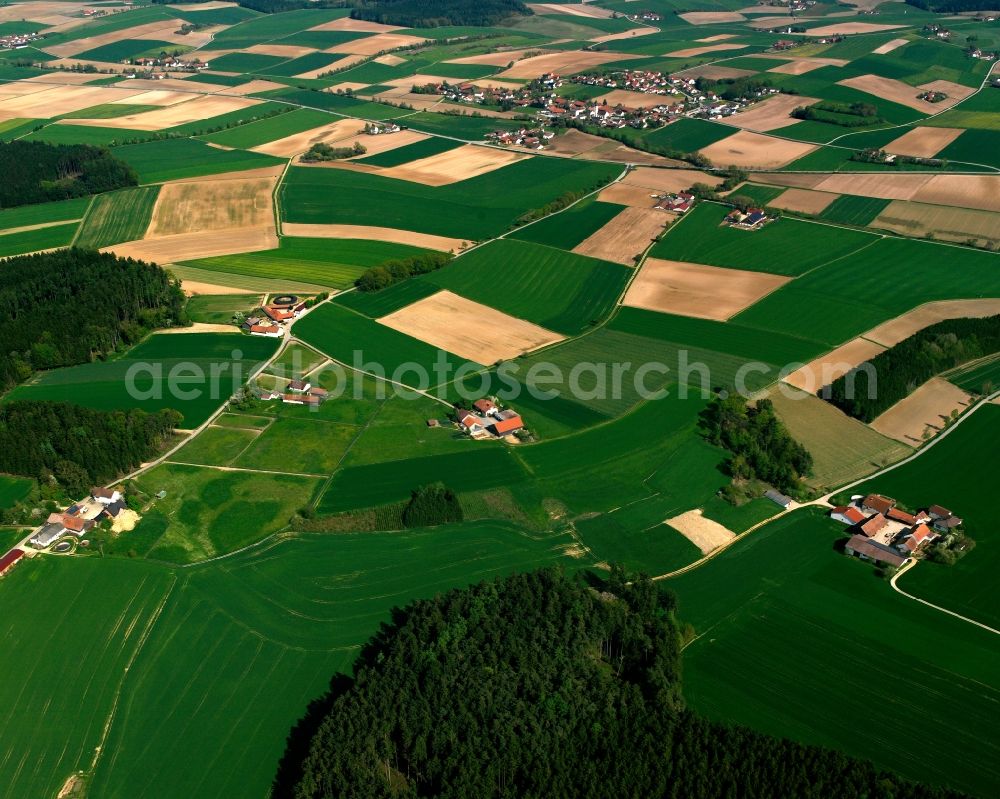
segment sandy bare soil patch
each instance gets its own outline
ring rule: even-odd
[[[628,184],[621,182],[616,182],[601,190],[597,199],[603,202],[641,208],[651,208],[656,201],[657,192],[646,187]]]
[[[647,258],[627,291],[623,304],[628,306],[692,317],[724,321],[758,301],[768,294],[789,282],[790,277],[653,258]]]
[[[563,340],[563,336],[536,325],[464,298],[449,291],[443,290],[378,320],[383,325],[474,362],[487,365],[503,360],[512,359],[543,346]]]
[[[221,285],[186,280],[182,280],[182,290],[187,296],[204,295],[250,294],[260,294],[251,290]],[[220,273],[220,279],[226,277]]]
[[[746,168],[771,169],[783,167],[817,149],[816,145],[778,139],[753,132],[742,130],[699,151],[713,163],[722,166],[734,166]]]
[[[855,367],[869,360],[885,350],[885,347],[863,338],[856,338],[825,355],[815,359],[784,378],[785,382],[808,393],[813,394],[849,372]]]
[[[880,55],[887,54],[900,47],[907,44],[909,40],[902,38],[898,38],[885,43],[874,49],[871,53]]]
[[[931,103],[917,98],[922,89],[904,83],[900,81],[871,74],[840,80],[837,84],[850,87],[882,99],[896,103],[927,114],[933,114],[944,110],[957,102],[960,98],[951,97],[938,103]]]
[[[111,119],[71,119],[62,121],[66,124],[149,131],[154,131],[208,119],[223,114],[250,108],[260,104],[261,100],[213,95],[191,95],[194,99],[152,111],[127,115]]]
[[[210,323],[201,323],[195,322],[186,327],[175,327],[160,331],[159,334],[172,335],[181,335],[191,333],[220,332],[234,332],[234,324]]]
[[[713,12],[709,11],[707,12],[690,12],[679,14],[680,18],[692,25],[702,25],[724,23],[742,22],[747,18],[739,12],[729,11]]]
[[[615,13],[611,10],[588,4],[580,3],[537,3],[528,5],[536,14],[545,15],[565,15],[594,18],[609,18]]]
[[[817,69],[832,65],[824,62],[827,60],[817,59],[802,58],[796,59],[772,68],[766,71],[771,73],[793,75],[802,75]]]
[[[756,74],[753,70],[748,70],[712,64],[706,64],[677,72],[676,75],[687,78],[696,78],[701,77],[712,80],[734,79],[751,75]]]
[[[635,28],[616,33],[592,37],[589,41],[596,43],[601,43],[644,36],[659,32],[658,28],[646,27]]]
[[[623,178],[622,182],[626,184],[640,186],[658,191],[659,193],[676,192],[686,190],[694,183],[701,182],[713,187],[717,186],[722,182],[719,177],[694,169],[686,169],[668,170],[645,167],[638,167]]]
[[[378,57],[374,59],[374,62],[389,66],[397,66],[401,64],[406,63],[406,59],[400,57],[395,55],[387,54]]]
[[[768,30],[783,25],[788,25],[797,23],[799,19],[789,14],[780,14],[771,16],[755,17],[746,23],[747,27],[757,30]]]
[[[550,140],[548,147],[548,152],[571,156],[579,155],[591,151],[605,143],[607,139],[571,128]]]
[[[708,43],[720,41],[726,41],[724,40],[735,38],[736,34],[718,34],[694,40],[703,43]]]
[[[557,74],[570,74],[582,71],[611,62],[628,59],[642,58],[642,55],[605,51],[564,51],[525,58],[517,62],[511,68],[499,74],[499,78],[524,79],[533,79],[546,72],[553,72]]]
[[[320,238],[357,239],[394,242],[446,252],[453,251],[458,252],[470,243],[472,239],[466,240],[385,227],[338,224],[283,223],[282,232],[289,236]]]
[[[258,44],[247,48],[244,52],[253,54],[257,54],[281,57],[288,59],[297,58],[315,52],[315,48],[300,46],[273,44]]]
[[[190,92],[163,89],[153,89],[155,90],[143,91],[136,95],[123,99],[113,100],[111,104],[144,105],[166,107],[195,99],[198,95]],[[143,87],[133,87],[139,89]]]
[[[696,546],[703,554],[707,554],[731,541],[736,537],[735,533],[717,522],[704,517],[701,509],[695,509],[666,520],[665,524],[683,535]]]
[[[573,249],[576,253],[619,263],[629,266],[635,265],[635,256],[641,254],[656,236],[660,234],[667,223],[671,221],[671,215],[652,207],[626,207],[616,216]]]
[[[238,86],[217,88],[218,94],[222,95],[239,97],[248,95],[287,87],[269,80],[261,79],[255,79]]]
[[[698,56],[709,53],[744,49],[749,46],[745,44],[727,43],[716,43],[718,44],[705,45],[700,47],[688,48],[675,51],[664,54],[664,57],[677,58],[682,58]]]
[[[365,135],[358,139],[366,148],[366,153],[357,158],[364,158],[399,148],[428,138],[427,134],[411,130],[403,130],[395,134],[372,136]]]
[[[121,256],[165,264],[202,258],[237,254],[278,248],[278,239],[272,226],[258,228],[246,228],[221,231],[217,230],[178,234],[120,244],[105,248],[101,251],[113,252]]]
[[[980,299],[938,301],[925,304],[877,327],[865,334],[865,338],[878,342],[889,348],[926,327],[944,320],[960,318],[980,318],[1000,314],[1000,299]]]
[[[796,108],[810,105],[819,101],[815,98],[792,95],[779,94],[752,105],[747,109],[722,120],[726,124],[746,130],[765,132],[785,127],[800,121],[791,117],[791,112]]]
[[[0,102],[0,115],[33,118],[49,118],[57,115],[79,111],[89,107],[132,97],[141,92],[117,89],[110,87],[78,86],[56,86],[41,91],[6,99]]]
[[[994,246],[1000,243],[1000,215],[994,212],[967,208],[961,208],[903,201],[893,201],[870,223],[871,227],[900,233],[907,236],[924,237],[932,233],[936,238],[965,244],[972,240],[979,246]]]
[[[818,192],[807,189],[790,188],[768,203],[769,206],[786,210],[815,215],[819,214],[841,195],[823,192]]]
[[[387,25],[363,20],[353,19],[349,17],[344,17],[316,26],[308,30],[319,31],[324,31],[335,30],[357,32],[386,33],[401,29],[400,26]]]
[[[909,199],[920,202],[1000,212],[1000,176],[986,175],[938,175],[932,177],[919,187]]]
[[[152,237],[201,231],[264,226],[273,223],[272,193],[277,180],[272,178],[227,180],[221,178],[209,183],[197,182],[164,183],[157,199],[147,237]]]
[[[961,129],[940,127],[925,127],[917,126],[898,138],[885,145],[884,149],[891,154],[930,158],[934,156],[960,136],[965,131]]]
[[[886,199],[910,199],[932,178],[928,175],[912,174],[887,175],[881,174],[834,174],[820,180],[814,187],[819,190],[837,193],[848,193],[862,196]]]
[[[35,82],[54,83],[65,85],[78,85],[85,84],[100,78],[94,74],[82,72],[64,71],[59,71],[49,71],[45,74],[25,79],[27,83]]]
[[[863,22],[842,22],[810,29],[808,31],[809,36],[822,36],[843,35],[865,33],[874,33],[898,29],[905,27],[904,25],[886,24],[879,24]]]
[[[330,142],[342,140],[348,137],[361,137],[365,139],[372,138],[363,133],[364,124],[362,120],[350,118],[345,119],[295,134],[252,148],[253,151],[284,158],[288,158],[307,151],[313,145],[320,142]]]
[[[672,102],[672,96],[658,95],[619,89],[615,89],[594,99],[600,102],[614,106],[621,105],[632,108],[650,108],[656,105]]]
[[[971,396],[952,384],[940,378],[933,378],[909,395],[870,423],[871,428],[886,436],[910,445],[918,445],[929,437],[941,431],[953,411],[962,412],[974,402]]]
[[[331,53],[343,53],[359,55],[374,55],[384,51],[422,43],[427,40],[421,37],[395,33],[381,33],[373,36],[342,43],[324,51]]]
[[[531,157],[527,154],[469,144],[449,151],[413,161],[403,165],[382,170],[380,174],[389,177],[421,183],[430,186],[442,186],[479,176]]]

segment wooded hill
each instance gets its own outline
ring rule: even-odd
[[[106,148],[86,145],[54,145],[41,142],[12,141],[0,143],[0,208],[67,199],[138,185],[138,179],[133,167],[114,157]]]
[[[967,362],[1000,351],[1000,315],[978,319],[966,318],[946,320],[927,327],[869,360],[875,376],[874,383],[865,367],[856,368],[822,390],[821,395],[849,415],[868,423],[936,375]]]
[[[493,26],[515,15],[531,15],[532,11],[519,0],[355,0],[351,14],[353,18],[406,27],[477,26]]]
[[[169,409],[149,414],[140,410],[118,411],[100,411],[60,402],[14,401],[0,406],[0,472],[33,477],[45,482],[53,476],[70,496],[78,497],[86,494],[93,485],[106,483],[150,460],[180,421],[180,414]]]
[[[34,370],[85,363],[135,343],[153,329],[186,323],[183,292],[159,266],[95,251],[75,249],[15,257],[0,261],[0,389],[6,390],[28,378]]]
[[[710,722],[685,709],[680,686],[680,632],[674,617],[674,598],[646,579],[629,583],[617,568],[602,594],[554,569],[513,576],[414,603],[402,610],[361,650],[351,680],[340,681],[290,736],[291,744],[275,784],[274,796],[313,799],[324,797],[538,797],[576,799],[616,797],[858,799],[949,799],[959,794],[913,784],[836,752],[773,738],[747,729]],[[296,758],[296,745],[318,718],[304,761]]]

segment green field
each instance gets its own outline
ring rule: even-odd
[[[788,218],[769,223],[759,230],[748,231],[721,225],[727,209],[713,203],[701,203],[670,230],[652,250],[651,255],[661,258],[793,276],[801,275],[816,267],[844,257],[878,241],[875,235],[828,226],[822,226]]]
[[[245,73],[259,71],[265,71],[287,61],[284,57],[250,53],[234,52],[212,59],[211,65],[213,69],[224,72]]]
[[[91,202],[90,196],[75,199],[21,206],[0,210],[0,231],[56,222],[79,220],[85,215]]]
[[[799,511],[763,528],[694,571],[664,583],[678,595],[680,618],[693,624],[700,637],[684,651],[685,695],[692,708],[712,718],[745,724],[768,733],[839,749],[911,778],[944,784],[982,796],[994,795],[1000,775],[994,706],[1000,699],[996,683],[1000,657],[992,635],[893,593],[885,582],[874,577],[871,566],[838,553],[833,545],[844,536],[843,526],[814,511]],[[949,756],[943,760],[892,742],[906,740],[948,740]]]
[[[641,135],[641,141],[649,145],[684,153],[698,150],[732,135],[733,131],[730,127],[702,120],[692,119],[680,119],[675,122],[660,128],[644,131]]]
[[[588,199],[578,203],[565,211],[551,216],[516,230],[508,238],[526,241],[566,250],[571,250],[610,221],[623,210],[623,206]]]
[[[5,257],[48,249],[64,247],[70,244],[77,230],[77,223],[53,225],[38,229],[10,233],[0,234],[0,257]]]
[[[153,335],[117,360],[98,362],[43,372],[10,392],[5,399],[68,401],[96,409],[139,408],[150,411],[173,407],[183,414],[182,426],[189,429],[198,426],[236,392],[254,368],[273,354],[277,346],[276,340],[246,336],[236,333],[185,333]],[[194,376],[187,369],[195,370]]]
[[[171,456],[171,461],[176,463],[218,466],[230,466],[242,452],[252,445],[257,436],[253,430],[234,428],[226,426],[209,426]]]
[[[357,311],[372,318],[380,318],[419,300],[430,296],[439,290],[435,284],[424,280],[406,280],[376,292],[353,291],[337,296],[334,302]]]
[[[842,195],[835,200],[819,215],[819,219],[830,222],[858,226],[866,226],[876,218],[889,204],[889,200],[848,195]]]
[[[142,238],[151,220],[153,211],[159,192],[158,185],[121,190],[96,196],[74,242],[76,246],[96,249]]]
[[[995,588],[997,571],[1000,567],[1000,535],[993,520],[991,465],[1000,439],[1000,406],[986,405],[975,412],[950,434],[916,460],[867,484],[857,491],[874,490],[896,498],[907,508],[919,508],[934,504],[941,504],[963,518],[965,531],[977,542],[977,546],[954,566],[949,567],[929,562],[921,563],[898,581],[901,589],[996,628],[1000,626],[1000,605]]]
[[[610,313],[632,272],[624,266],[535,244],[504,239],[492,242],[457,258],[445,268],[421,279],[514,316],[526,319],[554,331],[569,335],[577,334],[599,322]],[[502,273],[504,282],[518,289],[509,291],[497,291],[497,275]]]
[[[82,109],[82,110],[60,115],[61,119],[112,119],[123,116],[142,113],[160,108],[160,106],[122,103],[109,103]]]
[[[423,249],[403,244],[355,239],[317,239],[294,237],[281,237],[278,249],[237,255],[221,256],[186,262],[183,265],[206,271],[303,282],[336,288],[347,288],[368,268],[391,260],[411,257],[424,253]]]
[[[0,508],[9,508],[27,497],[30,493],[35,485],[34,481],[28,478],[12,476],[0,474]]]
[[[261,154],[236,150],[227,151],[212,147],[203,142],[182,138],[132,145],[116,148],[115,155],[130,164],[136,169],[141,183],[156,183],[172,180],[266,167],[284,163],[281,159]]]
[[[216,324],[229,324],[237,311],[247,312],[253,310],[260,302],[261,296],[240,294],[230,295],[199,295],[189,298],[186,308],[187,313],[192,322]]]
[[[357,162],[387,168],[402,165],[418,159],[424,158],[439,154],[463,146],[458,142],[438,137],[432,137],[374,155],[356,159]]]
[[[226,273],[224,285],[234,290],[243,290],[256,293],[284,293],[288,292],[317,293],[327,290],[326,286],[308,282],[231,273]],[[167,268],[178,279],[211,284],[220,283],[220,272],[174,264]]]
[[[235,25],[215,35],[212,46],[218,49],[236,50],[267,42],[271,42],[347,15],[347,11],[331,9],[306,9],[286,12],[279,16],[261,15]],[[212,67],[217,63],[213,60]]]
[[[978,362],[974,365],[960,369],[957,373],[948,374],[948,380],[968,392],[975,394],[991,394],[1000,384],[1000,357],[984,362]]]
[[[251,71],[269,75],[291,77],[303,73],[319,69],[324,69],[333,65],[338,61],[344,58],[344,54],[334,53],[314,52],[284,62],[276,65],[269,65]]]
[[[202,137],[207,141],[228,147],[248,149],[330,123],[333,120],[329,114],[309,109],[298,109],[276,115],[233,128],[208,134]]]
[[[495,236],[510,226],[521,213],[542,206],[569,191],[589,191],[607,182],[621,171],[617,166],[552,158],[535,158],[523,160],[481,176],[439,187],[430,187],[417,183],[346,170],[291,167],[281,188],[282,217],[289,222],[358,224],[390,227],[472,240]]]
[[[162,51],[169,52],[186,49],[182,46],[159,40],[123,39],[76,54],[74,58],[99,61],[118,62],[150,54],[157,54]]]

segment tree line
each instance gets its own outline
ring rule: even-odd
[[[530,16],[532,12],[521,0],[353,0],[351,18],[407,27],[480,26],[487,27],[496,25],[513,16]]]
[[[936,375],[965,363],[1000,351],[1000,315],[977,319],[965,318],[946,320],[927,327],[857,367],[821,390],[821,396],[849,415],[868,423]]]
[[[453,257],[450,253],[430,252],[404,259],[393,259],[365,270],[355,281],[355,285],[360,292],[375,292],[404,281],[410,278],[436,271],[444,267]]]
[[[28,378],[36,370],[89,362],[135,343],[153,329],[187,323],[185,299],[178,282],[156,265],[95,251],[74,248],[39,254],[13,257],[0,261],[0,389],[6,390]]]
[[[41,142],[14,141],[0,143],[0,208],[4,208],[80,197],[139,184],[136,172],[130,165],[114,157],[106,148],[87,145],[55,145]]]
[[[391,620],[361,649],[351,678],[338,677],[293,731],[273,787],[274,798],[377,797],[534,797],[601,799],[611,796],[704,799],[739,796],[754,799],[958,799],[959,793],[915,784],[834,751],[773,738],[753,730],[704,720],[684,707],[680,675],[682,630],[675,617],[675,598],[647,579],[628,580],[620,568],[603,584],[548,569],[485,582],[396,609]]]
[[[777,416],[772,401],[765,399],[750,404],[739,393],[715,398],[701,414],[702,427],[707,440],[731,453],[725,466],[736,484],[761,480],[783,492],[797,496],[802,493],[802,479],[812,473],[812,455],[793,438]]]
[[[180,421],[180,414],[170,409],[149,413],[136,409],[117,411],[95,410],[63,402],[33,401],[13,401],[0,406],[0,472],[32,477],[45,484],[55,480],[71,496],[84,496],[93,485],[106,483],[150,460]]]

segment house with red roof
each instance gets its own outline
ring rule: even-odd
[[[832,509],[830,513],[831,518],[844,524],[852,526],[860,524],[865,521],[867,517],[857,507],[851,506],[837,506]]]

